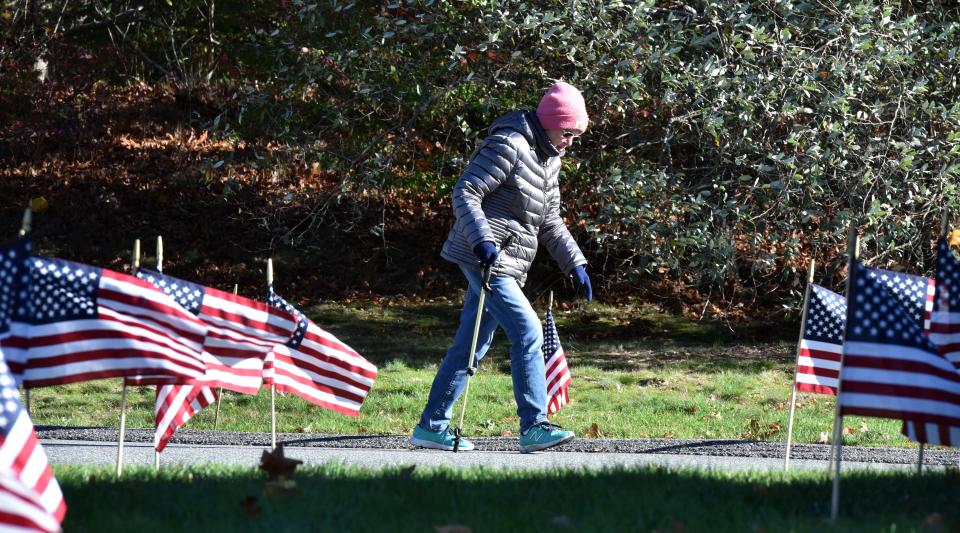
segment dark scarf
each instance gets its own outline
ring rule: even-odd
[[[534,134],[538,155],[543,159],[559,156],[561,155],[560,151],[551,143],[547,135],[534,112],[526,111],[525,116]]]

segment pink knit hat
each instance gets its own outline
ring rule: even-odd
[[[558,82],[549,89],[538,104],[536,114],[543,128],[547,130],[572,129],[583,131],[587,130],[588,118],[583,97],[578,89],[565,82]]]

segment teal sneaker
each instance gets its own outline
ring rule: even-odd
[[[546,449],[553,447],[573,439],[575,435],[572,431],[563,430],[560,426],[545,421],[531,427],[526,433],[521,435],[520,440],[520,449],[521,453],[529,453]]]
[[[439,432],[434,432],[426,430],[417,425],[408,441],[413,445],[427,448],[452,451],[454,448],[455,435],[447,428]],[[474,445],[466,439],[461,436],[458,451],[470,451],[474,449]]]

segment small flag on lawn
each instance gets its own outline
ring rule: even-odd
[[[846,311],[846,299],[842,296],[816,284],[811,284],[811,288],[804,328],[804,334],[801,340],[797,364],[796,391],[807,392],[835,395],[839,376]]]
[[[942,356],[956,367],[960,369],[960,263],[946,239],[941,238],[938,245],[938,258],[936,270],[936,296],[934,300],[934,308],[931,316],[929,337]],[[930,444],[952,446],[960,446],[960,426],[915,420],[905,420],[902,431],[910,440]],[[960,403],[960,398],[954,398],[954,403]]]
[[[271,284],[268,288],[268,301],[270,305],[295,315],[298,321],[296,331],[292,339],[284,344],[276,346],[267,357],[265,365],[265,385],[273,384],[278,392],[290,392],[316,405],[353,416],[358,416],[361,405],[370,390],[377,375],[377,367],[328,332],[319,327],[276,293]]]
[[[290,339],[297,327],[294,315],[254,300],[186,281],[151,270],[139,270],[136,275],[151,282],[175,299],[179,305],[202,320],[209,328],[204,344],[203,358],[207,373],[190,384],[158,385],[155,412],[155,450],[160,453],[172,437],[176,430],[205,407],[216,401],[215,388],[219,387],[256,396],[263,382],[263,366],[266,355],[274,346]],[[140,376],[139,381],[151,381],[151,376]]]
[[[156,452],[161,453],[172,437],[176,430],[204,408],[216,402],[217,394],[213,388],[201,386],[187,385],[162,385],[157,388],[157,392],[155,408],[156,416],[156,425],[154,443]]]
[[[45,454],[36,435],[31,419],[21,404],[18,390],[5,362],[0,359],[0,423],[0,471],[9,470],[27,487],[34,491],[42,507],[58,521],[62,521],[66,511],[66,507],[61,490],[52,472]]]
[[[844,365],[841,371],[841,392],[838,400],[841,415],[860,415],[960,427],[960,376],[953,364],[940,355],[924,330],[928,288],[931,284],[928,278],[869,268],[854,260],[851,274],[847,332],[844,342]]]
[[[21,373],[23,385],[27,388],[146,373],[157,374],[180,380],[191,380],[204,374],[204,365],[200,356],[207,327],[152,284],[128,275],[74,262],[31,256],[28,261],[30,279],[27,299],[13,314],[10,337],[3,341],[3,350],[14,374]]]
[[[183,280],[151,270],[139,270],[136,276],[152,283],[171,296],[186,310],[199,318],[208,328],[203,347],[203,361],[205,365],[205,374],[194,384],[210,387],[218,387],[256,396],[262,384],[264,358],[273,347],[290,339],[296,329],[296,318],[291,314],[254,300]]]
[[[547,398],[547,414],[553,414],[569,402],[568,388],[572,378],[565,358],[565,354],[561,345],[551,309],[547,311],[544,332],[543,352],[545,363]]]
[[[53,474],[28,414],[22,407],[16,382],[9,370],[4,353],[0,353],[0,525],[30,527],[35,523],[40,530],[57,531],[66,511],[66,507],[61,490]],[[20,239],[16,243],[0,246],[0,339],[10,335],[14,315],[17,307],[25,304],[30,281],[28,264],[30,245],[28,239]]]

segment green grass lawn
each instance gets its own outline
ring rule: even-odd
[[[840,518],[833,528],[828,522],[831,484],[824,473],[802,472],[738,473],[646,468],[587,471],[576,470],[524,471],[491,469],[401,468],[374,470],[331,464],[294,472],[295,490],[276,490],[267,485],[264,474],[251,467],[198,466],[187,468],[165,467],[157,474],[150,468],[131,468],[118,480],[108,468],[59,466],[55,469],[69,506],[63,529],[70,532],[131,531],[436,531],[452,533],[495,531],[645,531],[664,532],[723,531],[956,531],[960,524],[956,503],[957,472],[930,474],[860,472],[844,474]]]
[[[796,332],[785,326],[756,325],[732,331],[724,326],[673,318],[641,308],[592,306],[556,314],[560,335],[572,371],[571,404],[552,417],[556,423],[575,430],[580,437],[754,439],[781,441],[786,439]],[[385,306],[327,304],[308,309],[308,315],[379,366],[379,375],[357,418],[332,413],[293,396],[277,398],[278,431],[338,434],[407,434],[418,419],[439,362],[452,338],[459,310],[457,302],[440,302],[432,304]],[[517,435],[518,427],[506,338],[500,332],[471,385],[469,407],[465,421],[465,435],[477,436]],[[119,426],[120,386],[118,379],[31,390],[31,409],[36,424],[76,426]],[[221,430],[270,431],[269,392],[263,390],[257,397],[225,392],[219,423]],[[794,431],[795,443],[815,443],[831,431],[835,402],[832,396],[804,395],[799,398]],[[847,417],[845,444],[873,446],[908,446],[897,421]],[[154,389],[133,387],[128,393],[128,428],[152,428]],[[187,424],[192,429],[213,429],[215,408],[209,407]]]

